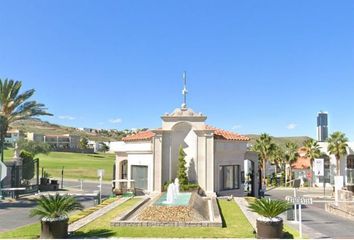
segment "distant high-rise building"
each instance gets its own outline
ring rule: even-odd
[[[326,112],[319,112],[317,116],[317,140],[321,142],[325,142],[328,138],[328,113]]]

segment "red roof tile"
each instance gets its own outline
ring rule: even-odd
[[[214,138],[217,139],[227,140],[234,141],[248,141],[251,139],[247,137],[240,135],[236,133],[217,128],[207,125],[206,126],[206,130],[210,130],[214,131]],[[156,134],[151,131],[144,131],[134,134],[130,135],[126,137],[122,138],[122,140],[127,142],[131,141],[135,141],[148,140],[152,139],[155,135]]]
[[[250,138],[245,136],[243,136],[233,132],[224,130],[223,129],[219,129],[212,126],[206,125],[206,130],[212,130],[214,131],[214,135],[215,139],[231,140],[238,141],[250,141]]]
[[[298,149],[298,152],[299,156],[296,161],[296,162],[292,164],[292,168],[295,169],[300,170],[305,169],[309,169],[310,167],[310,158],[306,156],[308,151],[306,147],[302,147]]]
[[[148,140],[152,139],[155,135],[156,134],[151,131],[143,131],[139,132],[135,134],[130,135],[121,139],[124,141],[135,141],[144,140]]]

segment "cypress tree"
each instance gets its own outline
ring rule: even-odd
[[[183,150],[182,146],[180,145],[179,149],[178,164],[178,171],[177,176],[179,180],[179,182],[181,186],[186,185],[188,184],[188,180],[186,170],[187,172],[185,157],[186,155],[184,151]]]

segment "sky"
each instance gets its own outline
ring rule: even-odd
[[[160,116],[181,106],[182,72],[187,71],[188,107],[208,116],[207,124],[245,134],[265,132],[275,136],[316,136],[316,115],[320,110],[329,112],[329,131],[344,131],[350,139],[354,141],[353,108],[354,72],[354,1],[299,0],[295,1],[274,0],[216,1],[181,0],[157,1],[60,0],[4,1],[0,0],[0,79],[8,78],[23,81],[23,90],[34,88],[36,92],[33,99],[43,103],[54,116],[44,120],[69,126],[113,129],[148,128],[157,128],[161,126]]]

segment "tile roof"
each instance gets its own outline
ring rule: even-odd
[[[148,140],[152,139],[155,135],[156,134],[151,131],[143,131],[139,132],[135,134],[130,135],[121,139],[124,141],[135,141],[144,140]]]
[[[206,125],[205,129],[214,131],[214,138],[217,139],[227,140],[234,141],[248,141],[251,139],[233,132],[220,129],[207,125]],[[153,138],[156,134],[149,130],[148,131],[144,131],[133,134],[123,138],[121,139],[126,142],[135,141],[149,140]]]
[[[292,165],[292,169],[302,170],[305,169],[309,169],[310,167],[311,162],[309,157],[306,156],[307,152],[308,151],[306,147],[302,147],[298,149],[298,152],[299,156],[296,161]]]
[[[206,130],[212,130],[214,131],[214,135],[215,139],[231,140],[236,141],[250,141],[250,138],[245,136],[243,136],[233,132],[224,130],[223,129],[219,129],[209,125],[206,125]]]

